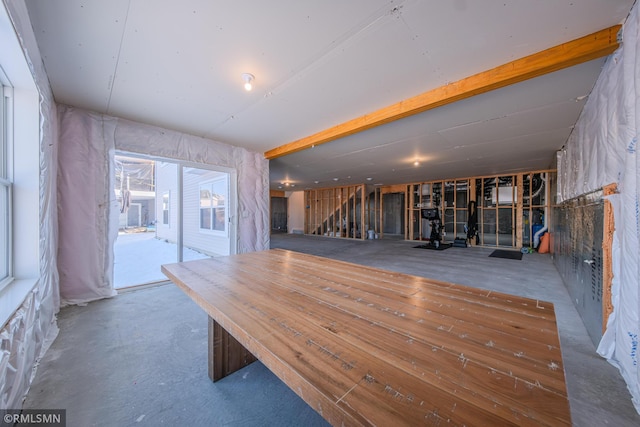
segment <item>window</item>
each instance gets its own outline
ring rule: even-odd
[[[167,225],[169,225],[169,216],[170,196],[170,192],[168,191],[162,194],[162,224]]]
[[[0,326],[13,316],[38,281],[41,271],[41,247],[47,252],[51,249],[40,246],[41,230],[48,235],[52,230],[43,230],[41,225],[40,196],[42,190],[48,191],[46,197],[54,191],[48,181],[44,187],[40,187],[40,178],[45,171],[40,169],[40,160],[47,163],[46,174],[51,172],[52,159],[48,150],[43,157],[40,148],[42,123],[40,114],[41,100],[27,61],[3,2],[0,2],[0,110],[0,295]],[[46,221],[53,221],[49,215]]]
[[[10,100],[9,96],[11,89],[1,84],[0,80],[0,96],[1,100],[0,105],[0,289],[4,288],[12,279],[12,263],[11,259],[12,247],[11,223],[12,201],[12,187],[11,176],[9,168],[11,164],[10,158],[11,154],[9,118],[10,106]]]
[[[227,209],[226,205],[227,203],[228,183],[226,177],[221,179],[200,185],[199,189],[200,193],[200,229],[218,233],[227,234]]]

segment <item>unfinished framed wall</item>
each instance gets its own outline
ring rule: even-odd
[[[305,191],[305,234],[342,238],[365,239],[370,228],[375,229],[375,223],[370,223],[372,216],[375,222],[376,212],[375,208],[370,206],[370,197],[366,190],[366,185],[345,186]],[[376,193],[374,191],[374,202]]]
[[[409,184],[406,189],[407,193],[406,216],[407,232],[405,236],[406,240],[428,240],[431,233],[431,222],[422,217],[422,209],[437,209],[441,220],[443,237],[447,240],[452,240],[456,237],[466,238],[465,226],[468,218],[469,190],[469,179],[461,179],[457,180],[437,181],[416,184]]]
[[[469,243],[476,245],[502,247],[537,247],[543,233],[549,229],[551,216],[550,193],[550,183],[555,177],[555,171],[545,170],[506,175],[484,176],[377,187],[362,185],[318,189],[305,191],[305,234],[333,237],[363,239],[388,235],[396,235],[407,240],[428,240],[431,232],[431,223],[422,217],[422,209],[437,209],[442,223],[443,240],[451,242],[456,238],[466,238],[469,218],[475,211],[477,218],[478,237]]]
[[[420,216],[423,209],[438,209],[443,228],[443,241],[452,241],[456,238],[466,238],[466,227],[471,214],[475,208],[477,215],[478,238],[470,243],[485,246],[512,247],[537,247],[540,237],[549,228],[550,212],[549,181],[556,172],[546,170],[507,175],[486,176],[424,182],[405,185],[405,240],[428,240],[431,232],[431,223]],[[390,191],[391,187],[381,189],[383,194]]]

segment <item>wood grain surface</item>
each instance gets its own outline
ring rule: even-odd
[[[272,250],[166,265],[162,267],[163,273],[179,286],[221,326],[332,425],[379,425],[554,426],[571,425],[562,358],[552,303],[483,290],[284,250]]]

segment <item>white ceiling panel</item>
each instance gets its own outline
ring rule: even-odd
[[[445,81],[452,82],[468,76],[592,33],[595,28],[605,28],[616,24],[629,11],[628,2],[622,1],[609,2],[597,0],[505,1],[488,1],[458,0],[443,2],[413,0],[403,4],[400,15],[415,36],[416,41],[422,45],[421,53],[430,57],[439,67],[439,72]]]
[[[467,124],[444,130],[440,134],[453,146],[462,147],[494,141],[498,141],[523,135],[535,134],[540,131],[540,123],[545,123],[545,129],[551,130],[565,128],[567,123],[575,122],[584,104],[584,101],[567,101],[550,105],[489,120]]]
[[[604,60],[595,60],[586,63],[429,111],[304,151],[271,161],[271,175],[273,183],[296,180],[303,188],[321,186],[332,178],[325,171],[326,160],[330,159],[332,164],[349,172],[362,161],[374,165],[369,173],[349,173],[353,182],[363,182],[375,171],[378,178],[386,184],[404,183],[410,176],[416,180],[435,179],[441,174],[447,177],[478,175],[499,173],[499,165],[509,159],[528,162],[530,169],[545,169],[550,167],[555,151],[562,147],[573,126],[600,71]],[[429,165],[425,173],[411,169],[415,160]],[[397,169],[403,165],[410,166],[406,172],[399,173]],[[503,169],[513,170],[509,164],[502,164]],[[540,147],[544,147],[545,155],[539,155]],[[479,153],[470,149],[479,146]]]
[[[438,87],[625,21],[634,0],[483,0],[330,0],[319,2],[291,0],[221,2],[206,0],[71,0],[57,1],[25,0],[56,101],[204,137],[263,152]],[[286,179],[300,188],[327,186],[346,181],[395,183],[546,167],[567,138],[601,70],[604,59],[599,59],[416,115],[271,161],[271,188],[276,188]],[[241,73],[255,74],[254,91],[243,91]]]
[[[109,7],[105,8],[102,3],[79,0],[67,0],[62,8],[59,2],[42,1],[37,3],[37,7],[29,9],[30,17],[49,79],[54,90],[54,95],[57,102],[98,111],[107,110],[119,55],[121,35],[126,25],[129,0],[114,0],[109,2]]]

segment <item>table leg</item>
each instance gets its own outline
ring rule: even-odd
[[[214,382],[258,360],[247,350],[217,322],[209,316],[208,327],[208,372],[210,379]]]

